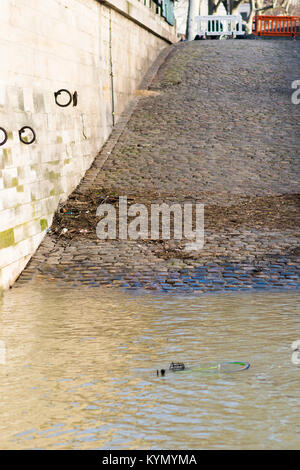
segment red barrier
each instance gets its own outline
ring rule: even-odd
[[[300,17],[294,16],[271,16],[263,15],[261,16],[254,16],[253,23],[252,34],[256,36],[269,36],[294,37],[300,37]]]

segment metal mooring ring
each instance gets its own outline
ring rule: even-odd
[[[4,135],[4,139],[1,141],[0,142],[0,146],[4,145],[7,141],[8,137],[8,135],[5,129],[1,127],[0,126],[0,131],[2,131]]]
[[[56,104],[61,107],[66,107],[70,105],[73,99],[73,98],[70,92],[66,89],[61,89],[56,92],[54,92],[55,100]],[[68,102],[64,104],[60,104],[57,100],[57,97],[63,92],[67,93],[69,96],[69,100]]]
[[[19,131],[19,137],[21,142],[28,145],[32,144],[36,139],[36,135],[34,131],[31,127],[27,126],[23,126]],[[31,141],[27,141],[23,140],[22,135],[22,133],[27,129],[28,129],[32,132],[33,136],[32,140]]]
[[[76,90],[73,95],[73,107],[76,107],[78,102],[78,94]]]

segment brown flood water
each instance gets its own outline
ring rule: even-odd
[[[7,449],[300,449],[300,367],[291,363],[291,343],[300,337],[300,294],[291,291],[236,294],[198,295],[132,294],[114,290],[49,288],[42,285],[29,285],[8,291],[0,300],[0,448]],[[190,365],[213,360],[242,360],[251,362],[250,370],[231,374],[170,373],[163,377],[156,377],[156,369],[167,368],[171,361],[182,361]]]

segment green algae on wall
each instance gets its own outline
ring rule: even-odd
[[[12,165],[12,152],[11,148],[4,148],[3,151],[3,168],[8,167],[8,166]]]
[[[3,179],[4,187],[7,188],[17,187],[19,185],[18,178],[16,177],[12,177],[9,175],[5,175],[4,173]]]
[[[48,223],[47,219],[40,219],[40,224],[42,232],[43,231],[47,229],[48,227]]]
[[[15,241],[14,235],[14,231],[13,229],[10,229],[0,232],[0,249],[6,248],[12,245],[14,245]]]
[[[13,177],[11,182],[11,186],[13,187],[17,187],[18,185],[18,179],[17,177]]]
[[[56,173],[53,171],[48,171],[46,175],[46,178],[51,181],[59,179],[61,176],[61,174],[60,173]]]

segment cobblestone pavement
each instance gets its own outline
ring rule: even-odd
[[[18,281],[16,287],[32,279],[45,280],[65,285],[116,286],[131,289],[143,288],[170,291],[206,291],[300,287],[299,212],[299,190],[300,106],[291,102],[293,80],[300,80],[300,41],[270,40],[228,40],[224,41],[197,41],[170,46],[168,57],[146,91],[139,92],[105,146],[79,186],[56,215],[50,232]],[[201,251],[185,251],[185,241],[118,240],[103,241],[96,238],[96,208],[103,201],[117,204],[118,196],[127,196],[129,203],[169,203],[200,202],[205,205],[205,245]],[[120,135],[115,135],[121,125]]]

